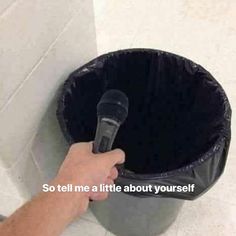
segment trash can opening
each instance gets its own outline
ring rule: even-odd
[[[109,89],[118,89],[124,92],[129,98],[129,114],[127,119],[120,129],[114,144],[114,148],[118,147],[123,149],[126,153],[126,159],[125,168],[138,174],[147,174],[167,172],[187,165],[199,159],[201,155],[209,150],[220,136],[224,127],[224,93],[221,87],[209,73],[200,66],[185,58],[176,55],[155,50],[135,50],[127,51],[126,50],[101,56],[71,74],[64,86],[63,97],[63,108],[59,108],[63,117],[65,134],[70,142],[89,141],[93,140],[95,135],[97,118],[96,113],[96,106],[103,93]]]

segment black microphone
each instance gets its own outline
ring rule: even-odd
[[[97,119],[98,117],[95,139],[93,145],[93,153],[101,153],[109,151],[112,149],[112,146],[120,125],[124,122],[127,117],[128,113],[128,99],[126,95],[122,92],[118,90],[109,90],[104,93],[99,102],[97,106]]]

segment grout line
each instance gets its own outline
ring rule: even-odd
[[[7,101],[0,110],[0,113],[5,111],[6,109],[14,98],[15,96],[21,89],[30,78],[31,76],[37,69],[42,62],[48,55],[51,50],[55,45],[61,36],[68,28],[72,22],[74,17],[73,15],[67,22],[61,32],[57,35],[56,39],[52,42],[44,54],[40,58],[33,67],[32,69],[26,77],[16,89],[13,93],[9,98]]]
[[[17,158],[17,160],[10,166],[6,168],[5,167],[5,171],[9,171],[11,169],[15,168],[16,165],[18,165],[18,163],[22,161],[23,158],[24,160],[25,155],[24,157],[24,153],[28,150],[26,149],[29,149],[29,146],[33,140],[35,136],[37,131],[34,131],[30,138],[29,137],[29,141],[24,145],[23,149],[20,154],[19,157],[21,158]]]
[[[15,7],[18,1],[16,0],[15,0],[9,4],[6,8],[5,7],[1,13],[0,11],[0,19],[5,17],[5,15],[7,15],[10,10],[14,7]]]
[[[42,181],[43,183],[43,177],[44,175],[38,163],[37,161],[36,163],[36,158],[32,149],[32,147],[30,148],[30,152],[32,159],[32,160],[34,163],[40,175]]]

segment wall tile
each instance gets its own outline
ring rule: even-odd
[[[34,195],[41,190],[42,186],[42,178],[40,172],[33,159],[31,152],[32,140],[30,140],[23,152],[23,153],[19,155],[17,160],[12,167],[7,169],[5,168],[0,168],[0,193],[10,195],[15,197],[13,198],[19,198],[25,201],[32,197]],[[0,215],[1,213],[1,207],[0,209]]]
[[[3,165],[9,167],[16,161],[18,154],[22,152],[27,142],[38,127],[41,120],[48,107],[48,105],[55,95],[58,88],[66,78],[70,72],[94,57],[96,54],[95,31],[93,18],[85,17],[89,14],[82,9],[75,18],[69,23],[64,31],[52,47],[50,51],[46,54],[40,65],[35,70],[14,97],[9,105],[5,108],[0,117],[0,127],[2,134],[0,138],[0,153]]]
[[[42,189],[42,184],[43,184],[41,176],[39,170],[33,160],[31,153],[28,148],[27,149],[23,154],[20,160],[12,167],[8,170],[7,171],[8,174],[11,178],[18,190],[18,193],[23,199],[28,200]]]
[[[68,146],[63,136],[56,118],[57,99],[53,99],[52,103],[49,106],[41,122],[36,136],[33,141],[32,150],[34,160],[40,170],[43,180],[45,183],[50,181],[56,174],[61,164],[65,157],[66,153],[68,149]]]
[[[1,79],[0,84],[0,109],[4,105],[11,96],[30,72],[58,35],[71,17],[72,13],[72,8],[69,1],[65,0],[51,0],[53,1],[37,0],[33,1],[29,0],[19,0],[7,13],[0,21],[0,50],[1,54],[0,61],[0,68],[2,68],[0,74]]]
[[[5,169],[4,168],[0,168],[0,194],[3,193],[14,196],[16,196],[14,197],[18,196],[18,192],[17,188]],[[0,213],[1,215],[1,210]]]
[[[98,52],[99,54],[124,48],[129,48],[133,41],[141,23],[144,19],[145,14],[146,10],[147,1],[140,6],[136,1],[130,0],[121,5],[119,1],[114,0],[103,2],[105,1],[95,0],[94,2],[96,21],[96,29],[98,37],[97,38]]]
[[[0,192],[0,214],[3,216],[7,216],[11,215],[14,211],[22,205],[24,201],[20,198],[15,197],[14,195],[10,195]]]
[[[67,77],[69,73],[89,60],[95,57],[96,53],[93,22],[88,19],[84,13],[75,18],[71,25],[62,37],[58,42],[53,51],[57,52],[58,55],[52,55],[47,59],[51,61],[47,63],[53,66],[52,71],[57,71],[57,65],[60,65],[60,69],[64,72],[60,79],[57,82],[55,88],[52,88],[54,94],[58,87]],[[34,141],[32,149],[35,160],[41,171],[45,181],[48,181],[54,177],[61,163],[64,159],[68,146],[63,137],[56,118],[56,103],[57,97],[53,97],[51,104],[48,107],[41,121],[40,126],[37,130],[37,134]],[[57,57],[59,61],[58,64],[54,64],[53,62]],[[59,75],[53,75],[52,77],[59,77]],[[82,24],[78,26],[77,22]],[[83,34],[83,38],[79,36]]]
[[[3,0],[5,1],[1,1],[0,4],[0,17],[2,13],[3,15],[4,11],[16,0]]]

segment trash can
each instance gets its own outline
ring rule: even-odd
[[[175,219],[185,200],[193,200],[200,196],[211,188],[223,172],[227,157],[230,141],[230,131],[231,109],[226,94],[218,82],[204,68],[188,59],[171,53],[152,49],[129,49],[108,53],[95,59],[73,72],[64,84],[58,102],[57,117],[63,133],[69,143],[94,140],[97,120],[96,113],[96,106],[105,90],[118,89],[124,92],[129,98],[129,116],[119,131],[114,146],[123,149],[126,154],[126,161],[124,166],[119,167],[119,174],[116,184],[123,187],[131,184],[135,186],[166,186],[164,187],[194,185],[194,191],[161,191],[157,194],[153,192],[132,192],[111,193],[109,198],[103,202],[92,202],[92,210],[100,223],[116,235],[125,236],[138,236],[155,235],[165,231]]]

